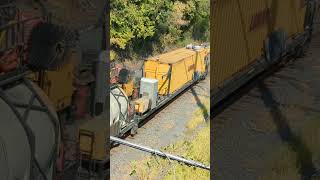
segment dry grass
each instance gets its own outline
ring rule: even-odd
[[[275,152],[271,155],[268,161],[266,162],[265,167],[266,171],[265,171],[264,175],[259,178],[261,180],[277,179],[286,180],[291,180],[300,179],[301,175],[299,171],[299,162],[296,153],[292,151],[291,147],[284,145],[278,148],[275,148]],[[320,164],[320,121],[315,120],[309,122],[304,126],[297,131],[297,135],[300,136],[303,142],[311,153],[313,162],[315,166]]]
[[[178,179],[176,180],[185,179],[189,179],[206,180],[210,178],[210,172],[205,170],[184,165],[174,161],[171,162],[166,159],[163,159],[159,157],[151,156],[147,158],[140,161],[136,161],[131,164],[131,171],[130,175],[136,179],[142,180],[149,179]],[[209,166],[210,162],[210,127],[209,123],[205,123],[202,117],[202,111],[199,109],[195,111],[193,118],[189,122],[187,126],[190,131],[195,129],[201,124],[205,126],[199,131],[197,133],[193,132],[194,136],[191,140],[183,140],[162,149],[165,153],[166,152],[177,155],[200,162]],[[209,108],[209,100],[204,100],[205,107]]]
[[[186,127],[190,130],[194,130],[195,129],[201,124],[206,121],[205,120],[203,114],[203,109],[199,108],[194,112],[194,114],[191,120],[187,123]],[[210,109],[210,99],[206,98],[200,98],[201,101],[206,109],[207,109],[208,113],[209,113]]]
[[[297,162],[296,156],[294,152],[292,152],[290,148],[286,146],[282,146],[274,153],[272,154],[272,158],[268,161],[266,165],[266,170],[267,168],[265,175],[264,175],[258,179],[262,180],[279,179],[284,180],[298,180],[300,179],[298,166],[297,168],[296,165],[296,160]]]
[[[201,162],[205,164],[210,164],[210,126],[206,126],[191,142],[186,148],[186,152],[184,156],[197,161]],[[210,172],[197,168],[190,167],[183,165],[177,165],[175,171],[175,173],[172,169],[167,176],[166,175],[164,179],[174,179],[175,176],[177,180],[178,179],[196,179],[200,180],[204,179],[209,179],[210,177]]]
[[[140,180],[151,179],[171,179],[192,179],[205,180],[210,178],[210,172],[205,170],[184,165],[174,161],[171,162],[165,159],[158,157],[153,156],[140,161],[136,161],[132,163],[131,167],[131,171],[130,175]],[[209,140],[210,132],[210,127],[206,126],[192,141],[181,141],[175,144],[169,146],[163,149],[164,152],[168,152],[173,154],[177,154],[181,155],[186,158],[198,161],[204,164],[210,164],[210,138]]]

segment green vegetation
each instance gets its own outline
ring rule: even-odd
[[[153,54],[159,53],[175,47],[184,45],[188,43],[197,41],[202,42],[208,41],[209,35],[209,9],[210,5],[209,0],[115,0],[110,2],[111,11],[110,16],[111,26],[110,30],[111,40],[111,45],[115,59],[123,59],[121,58],[133,59],[147,56]]]
[[[161,157],[150,156],[150,157],[140,161],[136,161],[132,163],[131,167],[131,171],[130,175],[138,179],[144,180],[145,179],[163,179],[167,180],[176,179],[178,180],[183,179],[189,179],[206,180],[210,178],[210,172],[202,169],[188,166],[179,163],[175,161],[170,162],[170,161],[160,158]],[[162,149],[165,152],[167,152],[200,162],[209,166],[210,162],[210,127],[209,123],[204,122],[204,119],[202,117],[201,110],[200,108],[194,112],[194,117],[187,123],[188,130],[193,130],[193,137],[189,139],[185,139],[178,142]],[[204,102],[206,108],[210,108],[209,100]],[[200,131],[194,131],[199,127]]]

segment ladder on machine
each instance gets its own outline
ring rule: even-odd
[[[79,160],[78,177],[85,179],[91,179],[93,176],[94,178],[94,173],[96,170],[96,163],[94,159],[92,158],[93,156],[93,146],[95,137],[93,132],[86,130],[79,129],[79,135],[78,139],[85,139],[89,142],[89,146],[87,149],[83,149],[79,148]],[[84,162],[86,166],[85,168],[84,166]],[[86,170],[86,174],[85,172]]]

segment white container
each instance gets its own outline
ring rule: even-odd
[[[142,78],[140,82],[140,96],[141,96],[145,93],[147,93],[149,98],[151,102],[151,109],[153,109],[155,108],[157,104],[158,90],[158,80],[154,79],[146,78]]]
[[[129,103],[128,98],[123,90],[119,87],[112,89],[110,93],[110,126],[111,126],[119,121],[120,119],[121,114],[123,114],[125,116],[123,117],[126,121],[127,117],[127,115]],[[123,122],[122,120],[121,126],[124,126],[125,124],[124,120]]]
[[[48,180],[53,180],[54,168],[56,166],[55,157],[58,153],[58,149],[60,136],[59,121],[53,106],[48,98],[40,88],[30,81],[30,87],[23,83],[13,85],[13,86],[3,91],[8,98],[4,98],[0,97],[0,113],[1,117],[0,124],[0,179],[13,179],[30,180],[36,177],[30,177],[30,173],[34,170],[36,176],[40,175],[39,171],[35,169],[32,159],[32,155],[36,159]],[[48,111],[40,111],[36,109],[30,109],[28,114],[23,122],[19,120],[19,116],[24,117],[26,109],[9,106],[10,102],[15,102],[28,105],[34,94],[40,97],[34,98],[33,105],[44,108],[48,108]],[[34,152],[31,151],[34,147]]]

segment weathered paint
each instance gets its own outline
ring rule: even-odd
[[[210,49],[208,48],[204,48],[198,51],[197,52],[197,57],[195,70],[198,72],[203,73],[205,73],[206,69],[206,65],[205,60],[206,56],[210,54]]]
[[[209,52],[209,50],[205,48],[198,50],[189,49],[185,48],[182,48],[154,57],[147,59],[144,64],[144,77],[149,78],[158,79],[158,93],[161,95],[165,95],[170,94],[176,91],[184,86],[184,85],[193,80],[193,76],[196,71],[202,74],[205,72],[205,58]]]
[[[71,51],[68,55],[70,62],[66,64],[58,70],[56,71],[46,71],[44,75],[44,80],[43,84],[44,84],[43,90],[52,102],[54,105],[57,111],[63,110],[71,105],[72,97],[74,90],[73,83],[74,77],[74,73],[73,75],[75,64],[74,66],[75,59],[75,55],[73,51]],[[28,76],[28,78],[34,81],[37,81],[39,73],[33,73]]]
[[[222,85],[236,73],[241,71],[250,64],[253,63],[263,55],[264,47],[264,43],[269,33],[273,31],[281,29],[284,30],[289,38],[304,30],[304,21],[306,9],[305,3],[300,0],[283,0],[279,1],[275,0],[217,0],[212,3],[211,34],[211,46],[212,50],[211,71],[211,89],[215,89]]]

